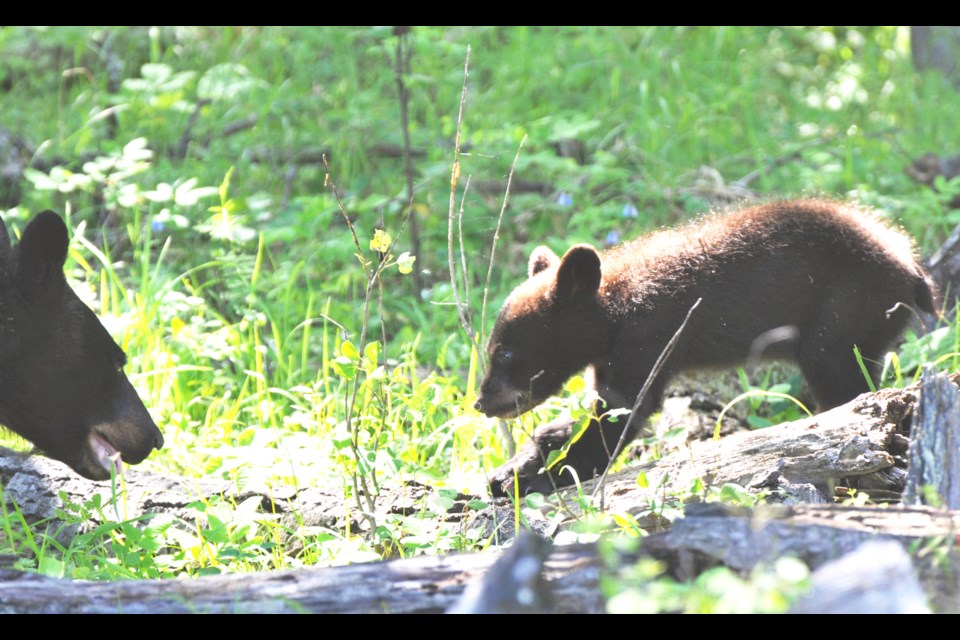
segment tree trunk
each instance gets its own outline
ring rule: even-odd
[[[960,28],[953,26],[910,26],[911,52],[913,62],[917,70],[938,69],[957,86],[960,82]]]

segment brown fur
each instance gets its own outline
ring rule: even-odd
[[[758,337],[777,328],[790,327],[794,339],[768,345],[763,356],[797,361],[823,410],[840,404],[869,389],[852,350],[857,345],[875,381],[885,352],[904,329],[913,308],[935,313],[935,289],[917,261],[911,240],[870,215],[850,206],[821,199],[769,203],[723,215],[713,215],[681,228],[654,233],[599,255],[590,245],[575,245],[560,260],[543,246],[533,252],[528,278],[507,298],[489,341],[490,368],[481,386],[476,408],[491,416],[512,417],[533,408],[558,391],[569,377],[588,367],[593,370],[597,388],[608,409],[632,406],[656,359],[698,297],[703,300],[640,409],[642,419],[659,407],[664,386],[671,376],[685,369],[733,365],[744,362]],[[508,491],[516,468],[523,490],[547,490],[552,486],[538,471],[542,455],[566,441],[571,426],[561,421],[538,429],[531,444],[494,474],[494,492]],[[572,446],[565,460],[584,481],[604,468],[626,422],[603,420]],[[565,474],[557,484],[569,484],[573,479]]]

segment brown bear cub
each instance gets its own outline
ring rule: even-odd
[[[576,245],[559,258],[545,247],[536,248],[529,261],[529,279],[514,290],[505,302],[488,342],[489,367],[475,407],[488,416],[513,417],[531,409],[558,392],[569,377],[589,367],[604,406],[597,411],[632,407],[653,365],[696,301],[702,299],[639,409],[641,419],[658,409],[667,380],[685,369],[742,364],[766,332],[787,326],[792,337],[766,346],[762,357],[797,361],[822,410],[839,405],[870,389],[853,352],[856,345],[871,376],[876,382],[885,353],[906,326],[913,309],[935,313],[935,287],[916,259],[911,239],[852,206],[817,199],[772,203],[705,218],[686,227],[655,233],[600,254],[590,245]],[[546,455],[570,439],[572,423],[561,420],[538,428],[529,444],[493,474],[492,487],[495,495],[512,494],[515,470],[522,492],[550,492],[553,486],[541,469]],[[604,470],[626,425],[625,415],[616,420],[601,417],[569,450],[563,464],[574,468],[582,482]],[[557,487],[573,482],[572,476],[552,469]],[[644,421],[636,418],[627,437],[634,437]]]

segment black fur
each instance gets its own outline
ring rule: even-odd
[[[32,442],[50,456],[66,463],[81,475],[96,480],[109,478],[111,469],[119,464],[108,459],[117,452],[131,465],[143,460],[153,449],[163,447],[163,437],[123,371],[127,358],[91,311],[69,287],[62,272],[68,248],[67,228],[57,214],[47,211],[36,216],[24,230],[19,245],[12,247],[4,225],[0,222],[0,423]]]

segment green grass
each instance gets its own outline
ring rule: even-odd
[[[442,492],[482,493],[487,473],[508,457],[494,423],[471,410],[480,360],[457,320],[447,266],[447,222],[451,171],[466,47],[472,48],[456,209],[463,208],[463,246],[474,329],[484,335],[508,290],[522,279],[529,250],[541,243],[561,252],[572,243],[629,237],[695,215],[720,201],[734,182],[757,170],[750,187],[762,196],[828,194],[880,206],[929,253],[960,218],[947,204],[955,184],[934,192],[911,181],[902,170],[917,155],[954,152],[960,100],[944,78],[913,70],[902,28],[413,28],[407,84],[415,173],[414,209],[420,225],[423,290],[392,261],[411,248],[404,161],[380,148],[403,143],[393,57],[397,40],[387,28],[0,28],[0,111],[5,129],[27,141],[40,165],[16,184],[19,205],[2,213],[13,230],[45,207],[63,212],[73,232],[67,275],[130,356],[129,374],[162,429],[168,445],[141,465],[145,470],[247,483],[320,487],[340,492],[350,508],[363,509],[361,495],[409,479],[429,483]],[[63,546],[7,509],[0,520],[0,550],[45,573],[90,578],[148,577],[299,566],[482,547],[487,542],[471,532],[423,530],[436,505],[423,505],[423,515],[385,518],[367,536],[303,527],[280,536],[277,524],[241,505],[198,503],[211,525],[188,533],[179,524],[157,519],[141,530],[117,517]],[[548,195],[514,192],[506,209],[483,328],[477,322],[503,191],[478,187],[482,181],[504,181],[525,135],[514,178],[548,184]],[[956,369],[957,331],[952,327],[907,348],[888,373],[889,382],[906,384],[919,364],[941,356],[942,368]],[[329,154],[329,173],[341,196],[342,210],[320,161],[293,164],[289,158],[321,148]],[[370,244],[379,228],[398,240],[385,269]],[[554,149],[575,138],[587,153],[583,166]],[[562,409],[559,400],[519,420],[524,429]],[[75,505],[68,518],[78,522],[103,505]],[[291,557],[283,549],[293,538],[303,550]],[[697,183],[697,175],[714,177],[711,189]],[[343,216],[356,228],[356,245]]]

